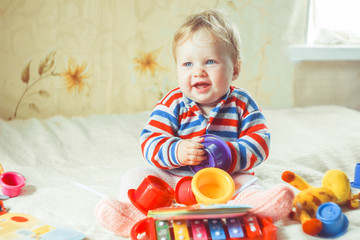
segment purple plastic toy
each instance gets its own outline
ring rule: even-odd
[[[200,170],[207,167],[216,167],[226,171],[229,169],[231,161],[231,152],[229,148],[226,143],[221,138],[211,134],[207,134],[202,136],[205,138],[204,143],[203,141],[204,149],[207,153],[206,152],[207,159],[203,161],[198,165],[192,166],[190,166],[190,169],[195,173]]]

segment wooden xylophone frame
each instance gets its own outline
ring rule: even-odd
[[[251,214],[246,214],[238,217],[222,218],[212,218],[206,219],[202,218],[196,219],[178,219],[168,220],[156,219],[149,217],[142,220],[133,226],[131,230],[131,240],[137,240],[141,239],[144,240],[204,240],[208,239],[217,240],[233,240],[237,239],[242,240],[277,240],[277,230],[270,217],[262,217]]]

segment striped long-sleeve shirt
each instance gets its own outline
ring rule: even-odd
[[[222,138],[230,148],[232,156],[231,167],[227,170],[230,174],[237,171],[248,171],[260,164],[267,159],[269,152],[270,135],[263,115],[256,103],[248,93],[243,89],[231,86],[228,92],[210,112],[209,118],[204,117],[200,109],[195,102],[183,95],[179,88],[172,90],[159,101],[151,114],[148,122],[141,134],[140,140],[142,152],[145,159],[152,165],[162,169],[174,169],[182,166],[177,159],[176,152],[178,144],[181,139],[188,139],[206,134],[213,134]]]

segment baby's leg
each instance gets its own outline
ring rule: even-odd
[[[139,221],[147,217],[146,215],[136,208],[130,201],[127,193],[129,189],[137,189],[140,184],[148,175],[152,175],[158,177],[168,183],[171,187],[175,188],[176,184],[181,177],[173,175],[169,172],[153,168],[147,168],[144,167],[138,168],[131,169],[125,173],[122,179],[119,196],[119,200],[113,199],[104,199],[99,202],[96,208],[95,214],[99,222],[106,228],[124,237],[129,237],[132,226]]]
[[[294,197],[294,193],[288,186],[282,185],[277,185],[266,190],[265,183],[258,179],[255,183],[239,193],[234,199],[230,201],[230,203],[241,204],[248,204],[254,207],[249,211],[258,215],[263,216],[271,217],[275,221],[287,216],[290,212],[292,207]],[[236,189],[257,177],[250,175],[236,174],[232,176],[235,183]]]
[[[235,184],[235,191],[240,189],[242,187],[248,185],[246,189],[250,188],[257,189],[264,189],[266,188],[261,180],[255,176],[250,174],[234,173],[232,176],[233,179]],[[252,182],[253,183],[249,185],[248,184]]]

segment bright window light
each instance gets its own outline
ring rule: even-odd
[[[356,44],[360,44],[360,0],[310,0],[309,9],[307,40],[307,44],[326,44],[324,45],[342,44],[351,45]]]

